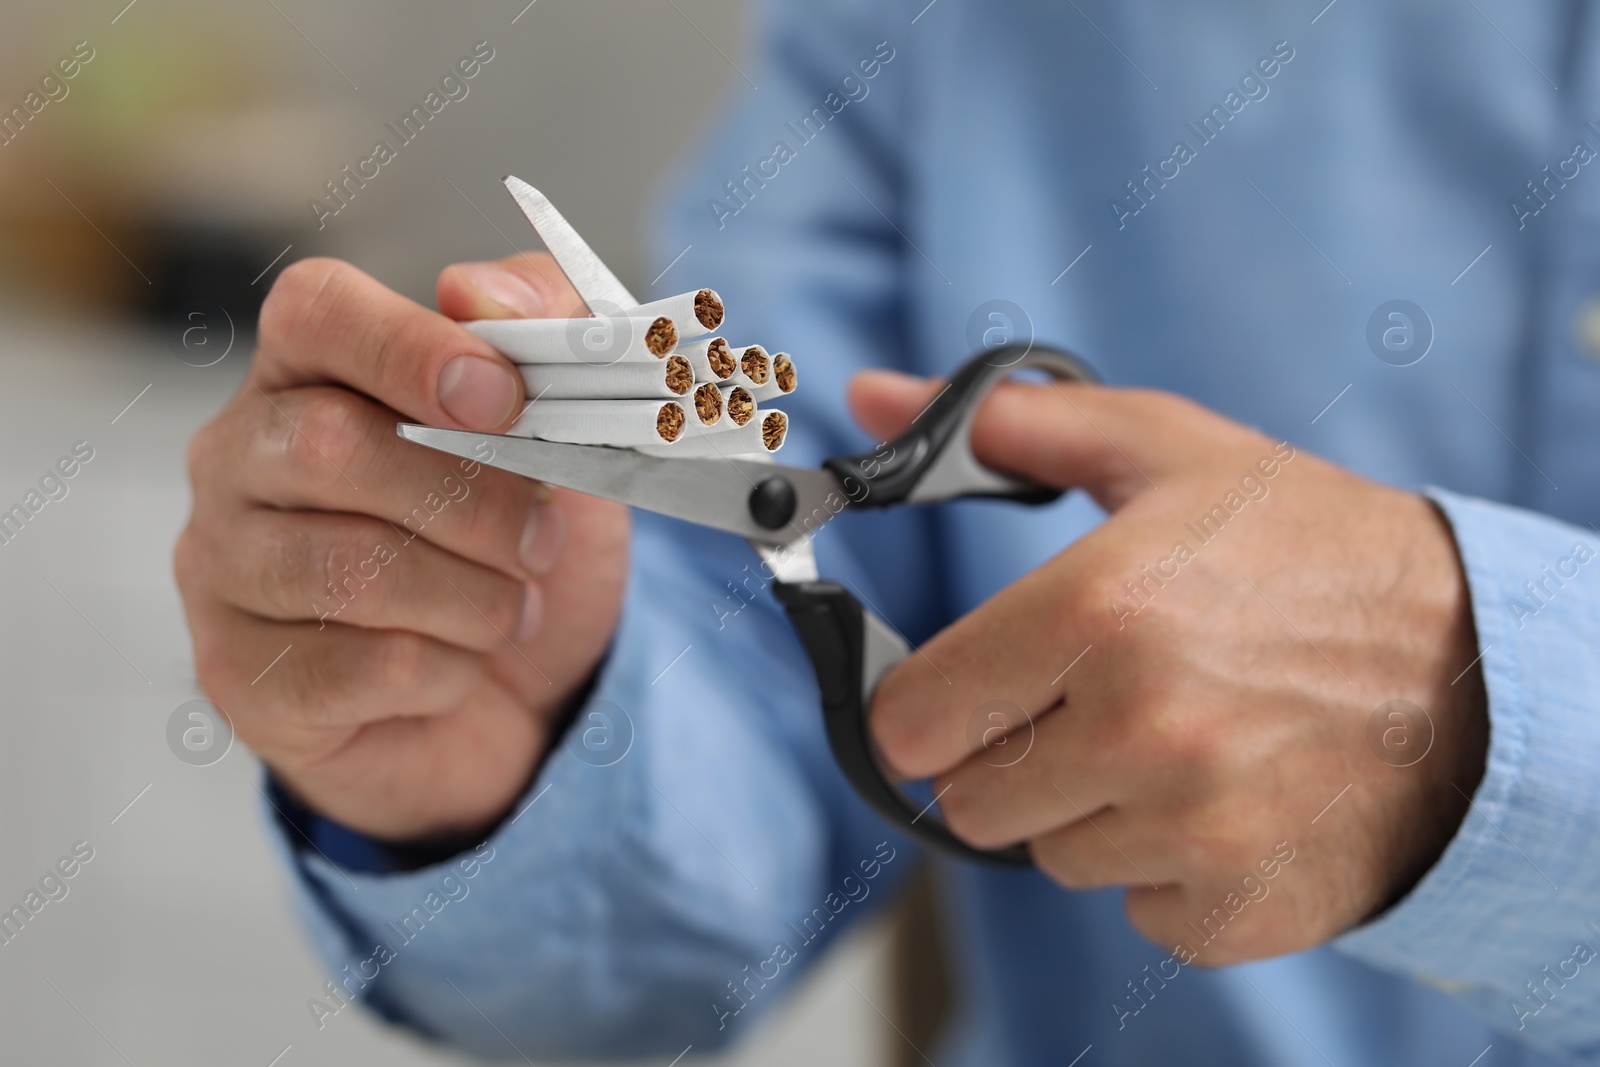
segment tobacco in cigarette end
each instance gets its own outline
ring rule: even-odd
[[[727,343],[723,338],[718,337],[712,339],[708,346],[706,356],[713,371],[721,380],[731,376],[737,368],[737,364]]]
[[[668,388],[677,395],[683,395],[688,393],[693,384],[693,372],[689,361],[683,357],[674,355],[668,358],[665,375],[665,381]]]
[[[797,384],[797,376],[793,362],[786,353],[778,353],[773,356],[773,370],[776,382],[780,390],[786,394],[794,391]]]
[[[666,356],[676,346],[678,338],[676,326],[670,318],[659,316],[647,328],[645,339],[646,345],[650,352],[659,357]]]
[[[786,435],[787,427],[787,417],[783,412],[774,410],[766,413],[761,421],[763,442],[769,451],[776,451],[782,444]]]
[[[704,426],[712,426],[720,420],[723,410],[721,393],[714,383],[705,383],[694,391],[694,404],[697,415]]]
[[[724,307],[717,293],[709,289],[701,289],[694,296],[694,312],[697,319],[704,328],[715,331],[724,319]]]
[[[744,351],[739,360],[740,367],[751,381],[758,385],[767,384],[770,366],[769,359],[765,351],[759,346],[751,346]]]
[[[677,402],[662,404],[658,413],[656,425],[658,435],[666,442],[676,442],[681,435],[685,425],[685,416],[681,407]]]
[[[745,426],[756,412],[756,404],[748,391],[741,387],[733,387],[726,398],[726,410],[731,421],[738,426]]]

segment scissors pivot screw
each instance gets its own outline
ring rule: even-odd
[[[757,524],[767,529],[778,529],[788,524],[795,514],[797,503],[797,494],[791,482],[785,477],[774,475],[763,480],[752,489],[748,502],[750,515]]]

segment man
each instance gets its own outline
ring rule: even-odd
[[[871,725],[889,767],[930,784],[956,833],[984,848],[1027,841],[1036,870],[940,862],[962,1000],[939,1064],[1480,1064],[1600,1062],[1599,894],[1600,655],[1598,314],[1600,186],[1584,169],[1600,139],[1600,26],[1581,5],[1532,11],[1492,0],[1470,5],[1034,4],[773,4],[763,13],[763,49],[739,63],[759,86],[684,177],[661,262],[689,246],[651,295],[713,283],[731,308],[728,329],[794,352],[802,372],[785,460],[801,464],[900,432],[992,328],[1078,351],[1115,387],[1014,385],[993,395],[974,432],[987,463],[1081,493],[1045,510],[986,503],[841,517],[816,538],[824,574],[850,581],[921,648],[882,684]],[[577,301],[546,259],[447,268],[434,315],[343,264],[312,261],[285,270],[268,301],[252,381],[194,444],[195,513],[176,556],[203,683],[273,770],[281,840],[336,978],[310,1011],[323,1023],[355,994],[392,1019],[486,1055],[609,1056],[702,1051],[739,1032],[915,863],[911,848],[853,798],[825,750],[809,666],[740,544],[408,446],[392,433],[398,418],[494,432],[524,399],[505,362],[450,319],[572,313]],[[983,747],[995,705],[1019,747]]]

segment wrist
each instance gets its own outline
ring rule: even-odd
[[[1470,588],[1454,535],[1443,513],[1429,500],[1414,497],[1426,511],[1426,535],[1419,539],[1420,551],[1430,556],[1428,564],[1418,560],[1414,567],[1427,587],[1419,594],[1432,601],[1433,629],[1439,636],[1440,655],[1430,657],[1429,704],[1425,711],[1430,749],[1414,766],[1395,766],[1394,773],[1418,776],[1417,817],[1397,816],[1398,857],[1396,877],[1372,914],[1382,913],[1407,894],[1435,864],[1460,829],[1485,770],[1489,743],[1489,713]]]
[[[489,818],[457,819],[446,825],[415,819],[396,811],[373,811],[369,818],[346,819],[338,802],[325,802],[314,790],[308,791],[283,769],[267,765],[265,795],[275,810],[275,819],[295,849],[316,851],[342,868],[361,873],[397,873],[435,865],[469,850],[493,835],[517,811],[555,747],[559,745],[589,697],[599,673],[598,668],[579,688],[550,723],[546,736],[549,740],[508,802],[497,804]],[[370,809],[370,799],[353,811]]]

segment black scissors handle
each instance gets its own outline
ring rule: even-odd
[[[866,454],[829,458],[821,465],[835,474],[849,493],[853,507],[883,508],[911,503],[931,503],[961,497],[995,497],[1031,504],[1052,503],[1062,491],[1028,482],[985,468],[973,455],[970,443],[971,425],[984,398],[993,386],[1019,370],[1038,370],[1058,379],[1094,382],[1099,378],[1084,361],[1064,351],[1034,346],[1012,345],[984,351],[967,361],[902,436]]]
[[[958,839],[931,811],[933,804],[920,808],[884,774],[867,727],[867,712],[879,680],[911,650],[891,627],[871,613],[842,584],[823,580],[797,583],[774,582],[774,589],[809,654],[821,692],[826,732],[835,758],[852,787],[881,815],[909,835],[944,852],[963,858],[1018,867],[1032,862],[1023,845],[992,851],[977,849]],[[881,507],[980,496],[1037,504],[1055,501],[1062,491],[1010,477],[982,466],[971,453],[970,434],[973,418],[991,387],[1018,370],[1036,369],[1063,380],[1098,381],[1088,364],[1065,352],[1034,346],[1014,345],[985,351],[966,362],[907,432],[871,453],[827,459],[822,466],[836,474],[856,507]]]

